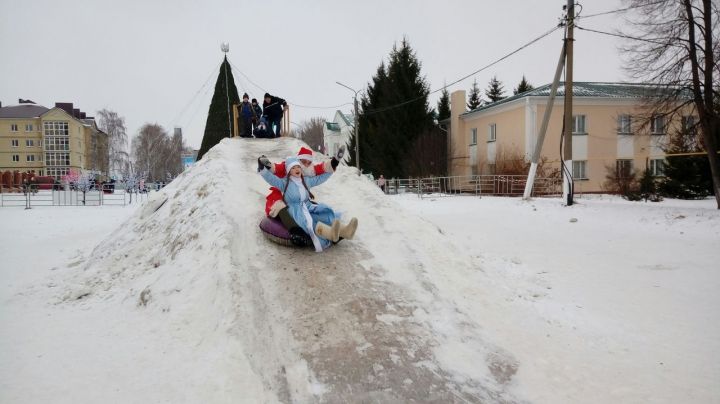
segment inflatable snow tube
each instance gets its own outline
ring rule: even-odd
[[[272,241],[279,244],[289,246],[293,246],[290,235],[288,231],[279,219],[264,216],[259,225],[260,229],[267,238]]]

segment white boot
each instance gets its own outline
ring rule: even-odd
[[[339,223],[333,222],[332,226],[329,226],[321,222],[317,222],[315,230],[316,234],[328,240],[335,242],[338,241],[340,228]]]
[[[349,240],[353,238],[358,226],[358,219],[353,217],[347,225],[340,227],[339,233],[339,237],[345,239]]]

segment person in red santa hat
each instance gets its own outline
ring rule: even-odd
[[[272,186],[266,198],[265,214],[269,217],[280,219],[283,224],[290,234],[291,241],[294,245],[301,246],[307,246],[312,244],[311,237],[298,225],[290,214],[284,201],[282,193],[279,188]],[[334,157],[329,161],[317,163],[313,165],[313,152],[308,148],[302,146],[296,157],[301,164],[302,174],[307,177],[315,176],[334,172],[339,163],[343,158],[346,146],[342,145]],[[285,160],[279,163],[270,164],[269,169],[274,175],[280,178],[284,178],[287,174],[286,165]],[[269,162],[265,156],[261,156],[265,161]]]

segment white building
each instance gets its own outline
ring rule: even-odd
[[[337,152],[341,145],[349,146],[349,142],[354,129],[354,116],[351,114],[346,114],[339,110],[337,110],[332,121],[326,121],[323,127],[324,145],[325,154],[332,156]],[[343,162],[346,163],[350,160],[350,153],[346,152],[343,158]]]

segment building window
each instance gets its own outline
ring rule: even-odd
[[[26,147],[33,147],[34,145],[34,140],[30,139],[26,139]]]
[[[45,154],[46,166],[51,167],[66,167],[70,165],[70,160],[69,153],[49,152]]]
[[[683,116],[681,119],[682,123],[682,127],[683,131],[689,134],[696,134],[696,130],[697,120],[695,116]]]
[[[573,172],[572,174],[574,179],[587,179],[587,176],[586,171],[587,161],[582,160],[576,161],[574,159],[573,164]]]
[[[572,133],[575,134],[586,134],[586,119],[585,115],[574,115],[573,118],[573,129]]]
[[[658,115],[651,117],[651,134],[660,135],[666,134],[665,133],[665,120],[663,116],[656,116]]]
[[[664,159],[653,159],[649,161],[650,165],[649,167],[650,171],[653,176],[664,176],[664,173],[665,163]]]
[[[11,146],[14,147],[18,147],[19,145],[19,140],[17,139],[11,139]]]
[[[494,124],[489,124],[488,129],[488,142],[492,142],[496,141],[497,136],[496,131],[496,124],[492,123]]]
[[[26,161],[29,162],[34,162],[35,160],[35,155],[27,155],[26,157]]]
[[[61,179],[62,177],[67,175],[69,170],[68,168],[48,168],[47,171],[47,175],[50,176],[54,177],[56,179]]]
[[[12,156],[12,161],[15,162],[19,162],[19,155],[15,154],[13,155]]]
[[[477,143],[477,128],[472,128],[471,131],[470,141],[470,145],[476,145]]]
[[[67,137],[69,134],[68,126],[68,122],[58,121],[47,121],[43,123],[43,127],[45,136],[60,136]]]
[[[33,131],[33,125],[31,124],[26,124],[25,126],[25,130],[26,132],[30,132]]]
[[[621,115],[619,116],[618,117],[618,128],[617,130],[619,134],[632,134],[631,129],[631,116],[629,115]]]
[[[627,178],[631,177],[633,168],[633,160],[616,160],[616,176],[619,178]]]
[[[11,131],[16,132],[18,131],[18,125],[16,124],[11,124]]]

